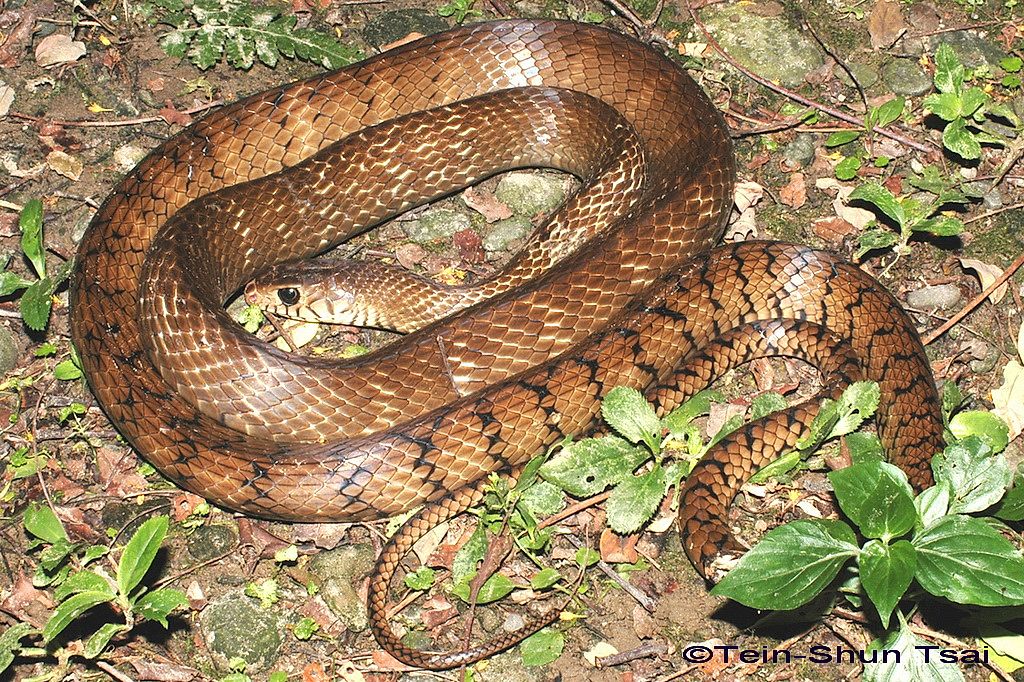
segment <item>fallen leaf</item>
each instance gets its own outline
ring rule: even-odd
[[[1002,419],[1009,427],[1009,435],[1011,440],[1017,438],[1024,429],[1024,366],[1020,363],[1024,361],[1024,322],[1018,332],[1016,344],[1020,362],[1016,359],[1011,359],[1003,369],[1003,384],[992,391],[993,408],[992,412]]]
[[[392,656],[384,650],[373,650],[372,657],[373,663],[382,670],[391,671],[407,671],[413,669]]]
[[[792,208],[800,208],[807,202],[807,191],[805,177],[803,173],[793,173],[789,183],[779,191],[779,198],[782,203]]]
[[[482,244],[482,239],[476,231],[468,228],[457,232],[453,236],[453,243],[456,247],[463,262],[472,264],[477,263],[481,263],[485,260],[485,256]]]
[[[351,661],[345,660],[333,663],[333,672],[339,675],[342,682],[365,682],[365,677],[356,667]]]
[[[601,558],[608,563],[635,563],[640,558],[635,549],[638,538],[637,534],[622,536],[616,533],[609,528],[605,528],[601,534],[599,543]]]
[[[737,184],[734,191],[734,202],[736,211],[741,212],[745,211],[760,202],[764,195],[764,188],[760,184],[751,181],[743,182]]]
[[[658,625],[649,612],[638,604],[633,607],[632,613],[633,629],[638,639],[650,639],[658,635],[659,631]]]
[[[512,217],[513,212],[505,203],[497,199],[493,193],[481,191],[471,186],[463,192],[462,198],[466,206],[480,213],[488,224]]]
[[[301,348],[310,343],[316,336],[320,328],[320,324],[315,322],[308,322],[286,318],[277,323],[289,336],[296,348]],[[292,349],[282,336],[275,340],[275,346],[284,351],[291,351]]]
[[[18,22],[11,28],[5,24],[4,29],[6,35],[0,46],[0,66],[7,67],[13,67],[19,62],[23,52],[30,44],[38,16],[38,10],[28,9],[23,6],[19,13]]]
[[[426,250],[418,244],[412,243],[407,243],[398,247],[395,252],[395,257],[401,266],[407,269],[411,269],[425,259],[428,254]]]
[[[976,271],[983,289],[987,289],[1002,273],[1002,269],[997,266],[976,259],[960,258],[961,265],[966,269]],[[994,304],[999,303],[1006,293],[1008,286],[1008,282],[1004,282],[989,295],[988,299]]]
[[[451,604],[447,599],[442,596],[435,596],[425,602],[420,612],[420,617],[425,626],[429,629],[433,629],[458,617],[459,613],[458,609]]]
[[[75,181],[79,180],[84,169],[84,165],[81,160],[62,151],[57,150],[49,152],[46,157],[46,165],[57,174]]]
[[[833,178],[819,178],[815,183],[816,188],[823,191],[835,190],[837,197],[831,202],[837,216],[855,227],[859,231],[864,229],[869,222],[875,219],[874,213],[866,209],[846,205],[846,200],[855,188],[851,186],[844,186],[837,180]]]
[[[735,415],[743,415],[746,411],[746,407],[743,405],[728,403],[712,403],[707,421],[705,427],[706,434],[709,438],[717,434],[728,419]]]
[[[176,125],[187,126],[192,123],[192,119],[191,115],[177,110],[174,105],[170,100],[166,100],[164,107],[159,110],[158,115],[165,120],[165,122],[171,125]]]
[[[427,565],[428,560],[438,547],[447,534],[450,524],[446,522],[433,528],[417,540],[412,549],[422,565]]]
[[[151,654],[147,654],[147,659],[131,658],[130,663],[135,669],[134,679],[155,682],[189,682],[200,677],[202,673],[197,669],[174,663],[157,662],[150,659]]]
[[[304,665],[302,672],[302,682],[330,682],[331,678],[326,672],[323,667],[319,662],[312,662]]]
[[[797,507],[805,514],[810,517],[819,519],[823,517],[822,512],[816,507],[812,501],[808,499],[804,499],[797,503]]]
[[[879,50],[891,47],[908,28],[902,14],[899,2],[895,0],[876,0],[868,21],[868,29],[873,50]]]
[[[903,180],[902,176],[894,174],[889,177],[882,183],[884,187],[890,191],[893,195],[898,196],[902,194],[903,188],[902,184]]]
[[[608,642],[602,641],[597,643],[588,650],[583,653],[583,658],[592,666],[597,667],[597,659],[617,654],[619,653],[618,649]]]
[[[191,609],[195,611],[201,611],[207,604],[208,600],[202,587],[196,580],[192,580],[186,589],[185,593]]]
[[[847,221],[838,217],[825,218],[812,221],[812,229],[815,235],[832,243],[837,244],[844,238],[857,232],[857,228]]]
[[[5,117],[9,112],[15,98],[15,91],[13,87],[4,83],[0,83],[0,117]]]
[[[414,31],[401,38],[390,43],[380,46],[380,52],[386,52],[405,44],[424,37],[424,35],[418,32]]]
[[[35,59],[37,64],[43,68],[76,61],[86,54],[85,44],[80,41],[74,41],[70,35],[54,33],[40,40],[35,49]]]

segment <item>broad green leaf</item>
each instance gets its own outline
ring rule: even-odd
[[[560,581],[562,578],[561,574],[554,568],[549,567],[543,569],[532,577],[530,582],[532,590],[542,590],[550,587]]]
[[[896,538],[912,530],[917,517],[912,491],[903,472],[891,464],[880,462],[865,462],[828,473],[843,512],[858,526],[862,534],[869,538]]]
[[[0,673],[7,669],[13,662],[15,658],[14,652],[21,648],[20,641],[23,638],[34,632],[34,629],[29,623],[19,622],[8,628],[0,634]]]
[[[168,588],[162,588],[145,593],[134,605],[135,612],[145,619],[159,622],[164,628],[168,628],[167,617],[175,608],[188,606],[188,601],[185,594],[180,590]]]
[[[924,232],[938,236],[955,236],[961,234],[964,230],[964,223],[960,220],[951,216],[939,215],[934,217],[919,221],[912,225],[911,229],[916,232]]]
[[[1021,70],[1022,66],[1024,66],[1024,61],[1018,57],[1006,57],[1000,60],[999,65],[1003,70],[1011,73],[1015,73]]]
[[[905,106],[905,101],[903,97],[897,97],[887,101],[878,107],[872,110],[870,116],[874,127],[883,127],[888,125],[899,118],[902,114]]]
[[[978,87],[972,87],[963,92],[961,99],[961,115],[966,118],[974,116],[979,109],[989,102],[990,97]]]
[[[752,400],[750,410],[748,414],[748,420],[753,421],[772,413],[785,409],[788,405],[786,399],[780,394],[776,392],[767,392],[759,395]]]
[[[917,581],[928,592],[958,603],[985,606],[1004,606],[1024,604],[1024,560],[1014,546],[990,526],[979,519],[958,515],[944,516],[916,536],[912,542],[917,552]]]
[[[515,584],[507,577],[502,574],[498,573],[489,577],[481,587],[477,595],[476,604],[481,605],[488,604],[503,598],[512,592],[515,588]],[[468,582],[463,582],[454,586],[452,590],[454,594],[468,604],[470,600],[470,590]]]
[[[73,595],[58,605],[43,629],[43,637],[45,642],[50,642],[73,621],[88,610],[100,604],[110,601],[110,591],[87,591]]]
[[[1008,521],[1019,521],[1024,520],[1024,475],[1019,467],[1013,478],[1013,486],[1007,493],[1001,503],[993,514],[999,518]]]
[[[537,480],[541,466],[547,461],[547,454],[541,454],[530,459],[523,468],[516,481],[513,487],[514,490],[524,491],[533,485]]]
[[[902,626],[884,639],[876,639],[869,645],[866,657],[869,662],[864,663],[863,682],[963,682],[964,678],[958,666],[940,661],[937,650],[941,648],[915,636],[907,626]]]
[[[974,435],[962,441],[948,446],[933,458],[932,465],[936,480],[949,482],[954,495],[950,505],[950,513],[971,513],[983,511],[995,504],[1002,498],[1012,482],[1013,474],[1003,455],[992,455],[990,448]]]
[[[854,254],[854,259],[858,260],[870,251],[881,249],[886,249],[894,245],[898,242],[898,237],[888,229],[870,229],[861,234],[858,240],[859,247]]]
[[[125,596],[129,595],[141,581],[149,570],[167,532],[169,522],[167,516],[158,516],[148,520],[142,524],[134,534],[125,547],[118,565],[116,580],[120,594]]]
[[[94,571],[82,570],[72,575],[56,589],[53,596],[55,600],[60,601],[73,594],[89,591],[94,592],[106,592],[112,602],[116,597],[108,581]]]
[[[763,467],[754,474],[750,479],[750,483],[760,483],[780,476],[794,469],[802,460],[801,452],[797,450],[789,452]]]
[[[83,653],[87,659],[94,659],[101,655],[111,640],[117,633],[130,631],[130,629],[127,625],[119,623],[104,623],[85,643]]]
[[[575,557],[576,563],[582,568],[587,568],[597,563],[600,559],[600,554],[594,549],[587,547],[582,547],[577,550]]]
[[[661,439],[661,424],[652,406],[639,391],[626,387],[616,387],[611,390],[601,403],[602,418],[616,431],[633,444],[646,443],[653,453],[658,453]]]
[[[915,498],[915,506],[917,510],[919,519],[918,525],[923,528],[929,526],[948,513],[953,494],[949,481],[943,480],[925,490]]]
[[[52,306],[52,297],[55,290],[55,284],[48,278],[43,278],[33,283],[27,287],[19,300],[19,308],[24,322],[32,331],[42,331],[47,326]]]
[[[546,481],[539,481],[525,490],[519,502],[535,517],[542,517],[554,514],[561,510],[565,505],[565,498],[561,489],[557,486]]]
[[[956,120],[962,116],[962,105],[960,97],[953,93],[930,94],[921,102],[924,108],[947,122]]]
[[[842,522],[821,520],[797,520],[771,530],[752,550],[742,557],[735,568],[712,590],[712,594],[728,597],[753,608],[777,610],[790,610],[807,603],[833,581],[849,558],[858,555],[857,537],[851,528]]]
[[[0,297],[6,297],[19,290],[27,287],[31,285],[33,281],[23,278],[12,271],[5,271],[0,274]]]
[[[866,544],[858,558],[862,585],[878,611],[883,628],[888,628],[890,615],[913,580],[916,563],[915,549],[907,540],[901,540],[890,546],[878,540],[872,540]]]
[[[825,440],[847,435],[860,427],[863,422],[874,414],[878,407],[880,396],[880,390],[878,384],[872,381],[859,381],[852,384],[844,390],[838,402],[838,419]]]
[[[697,393],[665,417],[662,425],[671,433],[676,433],[698,416],[710,413],[710,407],[713,402],[721,402],[725,399],[719,391],[707,389]]]
[[[585,439],[569,445],[543,465],[540,469],[540,475],[572,495],[583,498],[599,493],[609,486],[629,477],[640,464],[650,458],[650,452],[616,436],[606,436],[601,438]]]
[[[851,459],[853,464],[868,462],[879,462],[884,461],[884,453],[881,443],[875,434],[858,431],[845,435],[844,441],[850,453]]]
[[[957,154],[966,160],[972,160],[980,158],[981,148],[977,138],[966,128],[966,124],[961,118],[949,123],[944,129],[942,138],[944,146],[951,151]]]
[[[19,216],[19,224],[21,232],[21,246],[24,253],[31,263],[38,278],[43,280],[46,276],[45,251],[43,246],[42,225],[43,207],[41,201],[37,199],[32,199],[25,204]]]
[[[54,375],[56,379],[64,381],[79,379],[83,376],[81,369],[74,364],[71,360],[65,360],[54,366]]]
[[[851,180],[856,177],[858,172],[862,166],[862,160],[857,156],[847,156],[840,160],[834,170],[836,178],[843,181]]]
[[[964,403],[966,399],[958,385],[952,381],[947,381],[943,383],[941,400],[942,402],[942,409],[945,420],[948,422],[952,414]]]
[[[903,206],[891,192],[879,183],[871,181],[863,184],[853,190],[848,197],[849,201],[860,200],[871,204],[902,228],[906,225],[906,218]]]
[[[944,93],[948,92],[959,93],[963,85],[965,74],[964,67],[950,45],[943,43],[937,49],[935,54],[936,70],[934,76],[934,83],[937,90]]]
[[[426,566],[422,566],[414,572],[406,574],[404,578],[404,583],[409,589],[422,591],[432,587],[436,579],[436,574],[434,570]]]
[[[916,188],[938,195],[946,190],[949,180],[941,173],[937,167],[930,165],[924,167],[919,175],[911,176],[908,180],[909,184]]]
[[[835,147],[844,145],[855,140],[860,137],[862,131],[856,130],[847,130],[843,131],[838,131],[833,133],[826,139],[825,144],[826,147]]]
[[[476,571],[478,563],[484,559],[488,545],[486,534],[485,525],[481,520],[477,526],[470,538],[456,553],[452,563],[452,574],[451,579],[454,584],[458,584],[468,581]]]
[[[525,639],[520,645],[520,652],[524,666],[531,667],[546,665],[558,659],[564,648],[564,636],[561,632],[546,627]]]
[[[62,564],[71,553],[76,549],[78,545],[67,540],[58,540],[44,549],[40,554],[40,565],[47,571],[52,571]]]
[[[613,490],[609,498],[606,509],[608,524],[615,532],[625,535],[635,532],[654,515],[667,491],[667,478],[664,468],[656,464],[649,472],[636,476],[630,476],[618,484]]]
[[[62,524],[49,506],[31,503],[26,509],[23,515],[23,522],[26,530],[34,536],[46,542],[53,544],[59,541],[68,541],[68,537]]]
[[[958,440],[963,440],[970,436],[975,436],[979,438],[995,453],[1003,452],[1009,442],[1009,430],[1006,424],[995,414],[985,411],[972,410],[956,414],[949,422],[949,429]]]

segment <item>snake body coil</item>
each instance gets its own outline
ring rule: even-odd
[[[522,636],[511,635],[489,647],[453,656],[408,650],[391,634],[383,615],[389,576],[417,532],[473,503],[488,472],[512,472],[533,455],[593,421],[601,396],[617,384],[643,388],[667,410],[717,367],[760,353],[780,352],[821,360],[840,342],[863,361],[862,374],[881,381],[884,409],[879,419],[883,440],[918,485],[928,481],[927,459],[942,445],[935,389],[913,327],[890,295],[861,272],[822,253],[796,246],[755,243],[720,248],[707,257],[725,222],[734,175],[731,145],[719,113],[684,72],[646,46],[606,30],[572,23],[522,20],[480,24],[429,37],[342,70],[249,97],[203,118],[156,149],[108,196],[81,243],[72,291],[72,330],[90,385],[109,417],[142,455],[176,484],[229,508],[270,519],[348,521],[378,518],[428,504],[387,546],[370,589],[371,618],[379,641],[406,663],[446,668],[489,654]],[[225,299],[259,270],[278,262],[312,255],[394,214],[501,169],[539,163],[561,167],[594,180],[600,189],[577,200],[548,231],[551,241],[526,258],[519,273],[547,272],[484,301],[347,365],[290,357],[242,334],[221,309]],[[682,511],[691,555],[700,565],[729,539],[723,512],[752,465],[746,446],[763,453],[785,445],[814,409],[801,407],[747,427],[690,478]],[[592,217],[606,226],[571,256],[557,245]],[[485,120],[509,121],[502,136],[489,136]],[[457,154],[478,135],[487,153]],[[520,101],[489,94],[527,85]],[[764,322],[776,317],[801,321],[777,327]],[[848,377],[843,359],[832,368],[837,377]],[[615,137],[615,153],[594,152]],[[297,166],[300,180],[276,173]],[[590,120],[581,132],[561,124]],[[751,334],[764,341],[742,349]],[[345,210],[323,207],[324,196]]]

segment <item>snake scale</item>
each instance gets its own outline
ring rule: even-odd
[[[860,270],[819,251],[795,245],[753,242],[709,249],[720,238],[730,204],[734,172],[731,144],[722,118],[695,83],[665,57],[638,42],[599,27],[556,21],[511,20],[467,26],[419,40],[341,70],[257,94],[223,107],[163,143],[120,182],[98,211],[80,245],[71,296],[73,336],[91,388],[107,414],[138,452],[176,484],[231,509],[266,518],[311,522],[373,520],[425,504],[386,545],[372,578],[369,596],[372,627],[380,644],[410,665],[443,669],[476,660],[521,640],[532,627],[462,653],[438,654],[407,648],[390,629],[385,614],[390,577],[418,534],[478,501],[487,473],[513,473],[533,455],[594,422],[602,395],[618,384],[644,389],[661,410],[669,409],[724,368],[762,354],[789,354],[823,365],[827,393],[857,375],[880,381],[883,407],[877,420],[884,445],[918,487],[929,482],[928,459],[943,443],[935,385],[913,325],[891,295]],[[311,256],[391,216],[502,170],[533,165],[563,168],[591,182],[541,233],[542,245],[520,259],[517,285],[349,363],[292,357],[243,334],[221,307],[255,273],[278,262]],[[680,512],[687,552],[700,569],[731,540],[724,513],[745,477],[798,435],[816,410],[811,402],[759,420],[739,431],[696,468],[687,483]],[[600,224],[596,235],[578,236],[590,222]],[[572,253],[558,245],[566,238],[581,246]]]

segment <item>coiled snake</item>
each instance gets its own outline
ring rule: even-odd
[[[390,631],[384,613],[389,577],[418,533],[474,503],[488,472],[515,472],[528,458],[593,421],[600,397],[617,384],[643,388],[666,410],[718,367],[764,353],[793,354],[830,365],[826,374],[838,381],[858,372],[880,381],[884,400],[878,426],[888,450],[919,486],[929,481],[928,458],[942,446],[935,387],[914,328],[893,298],[861,271],[821,252],[785,244],[749,243],[708,250],[722,232],[734,176],[731,143],[719,114],[692,80],[663,56],[632,40],[601,28],[565,22],[518,20],[472,25],[420,40],[342,70],[255,95],[208,115],[158,147],[107,198],[81,242],[72,291],[72,333],[95,397],[134,448],[173,482],[228,508],[262,517],[309,522],[376,519],[426,504],[386,546],[370,585],[371,621],[380,644],[409,664],[441,669],[474,660],[521,640],[515,632],[488,646],[453,655],[407,649]],[[594,181],[599,189],[572,202],[507,278],[530,280],[408,336],[387,348],[346,364],[292,357],[246,336],[222,311],[223,302],[257,272],[279,261],[311,256],[396,213],[504,169],[537,164],[562,168]],[[741,481],[814,416],[807,404],[751,424],[698,467],[687,483],[682,509],[688,551],[699,567],[729,540],[724,514]],[[590,221],[604,230],[570,255],[558,244]],[[295,177],[272,175],[305,160]],[[530,85],[510,96],[488,93]]]

